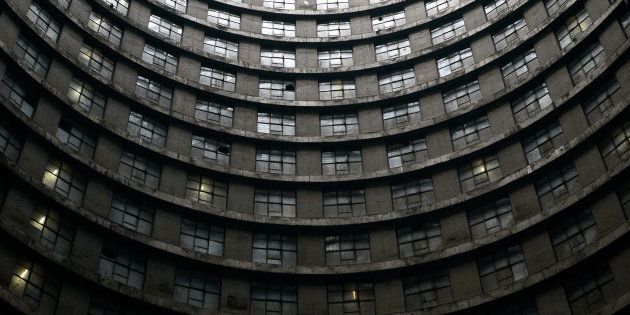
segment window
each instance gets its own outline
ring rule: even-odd
[[[171,101],[173,96],[173,90],[155,80],[139,75],[136,83],[135,94],[139,97],[152,102],[156,103],[160,106],[168,109],[171,105]]]
[[[529,164],[531,164],[550,155],[558,148],[564,144],[564,138],[560,124],[556,122],[546,126],[537,128],[538,130],[535,134],[528,137],[523,140],[523,147],[526,158]]]
[[[225,232],[223,227],[199,220],[197,220],[190,218],[182,218],[182,222],[180,236],[180,245],[184,248],[191,249],[197,252],[206,253],[212,255],[223,256],[224,238]]]
[[[270,189],[264,188],[255,188],[254,211],[254,215],[286,217],[296,217],[296,195],[295,191],[289,190]]]
[[[226,27],[238,30],[240,27],[240,16],[238,15],[223,11],[216,10],[212,8],[208,10],[207,21],[210,23],[215,24],[221,27]]]
[[[318,51],[318,63],[319,67],[323,68],[334,67],[344,67],[353,65],[353,54],[352,49],[331,49],[333,50]]]
[[[95,135],[82,126],[78,124],[62,118],[59,123],[56,133],[56,137],[63,143],[67,145],[74,150],[91,159],[94,154],[97,139]]]
[[[322,151],[322,169],[323,175],[343,175],[357,173],[362,173],[361,151],[360,149],[354,150],[340,149],[342,150],[326,151]]]
[[[439,221],[435,220],[436,221],[426,221],[398,228],[396,231],[399,254],[401,258],[409,257],[424,254],[441,249],[443,248],[441,227]]]
[[[356,113],[341,113],[337,114],[322,114],[320,117],[320,132],[321,136],[353,135],[359,133],[358,121],[358,117]]]
[[[295,52],[287,51],[276,49],[261,49],[261,63],[262,65],[278,67],[292,68],[295,67]]]
[[[50,64],[50,58],[39,49],[39,47],[27,40],[24,36],[20,34],[17,40],[15,45],[14,50],[19,59],[20,59],[30,68],[40,76],[44,77]]]
[[[613,302],[620,293],[611,270],[607,264],[597,266],[593,266],[585,269],[580,273],[566,279],[565,290],[571,309],[574,314],[587,314],[598,313],[598,309]]]
[[[236,74],[214,68],[202,66],[200,72],[199,83],[205,85],[209,86],[213,88],[221,89],[227,91],[234,92],[235,90]]]
[[[187,12],[186,11],[187,4],[187,0],[157,0],[158,2],[163,4],[170,8],[174,9],[183,13]]]
[[[295,0],[264,0],[263,2],[263,6],[265,7],[277,9],[281,9],[294,10],[295,8]]]
[[[118,173],[122,176],[141,185],[143,185],[153,189],[157,189],[159,184],[160,176],[161,166],[153,160],[145,156],[123,150],[121,157]]]
[[[217,37],[205,36],[203,50],[206,52],[216,56],[228,59],[237,59],[238,53],[238,43],[223,39]]]
[[[459,0],[435,0],[431,1],[427,1],[425,4],[426,12],[427,12],[427,16],[432,16],[445,11],[450,8],[453,8],[459,5]]]
[[[329,21],[325,23],[318,23],[316,27],[317,33],[317,37],[323,38],[328,37],[332,37],[347,36],[351,35],[351,29],[349,21]]]
[[[576,14],[571,15],[555,30],[555,34],[561,49],[564,49],[577,39],[588,27],[592,25],[592,22],[588,14],[584,8]]]
[[[612,95],[616,93],[620,88],[618,81],[614,78],[610,78],[602,81],[606,82],[602,86],[595,88],[590,97],[585,100],[583,104],[583,109],[591,126],[596,122],[615,105],[612,99]]]
[[[466,67],[471,66],[474,62],[473,54],[470,48],[467,48],[454,52],[444,57],[437,60],[438,71],[441,78]]]
[[[491,133],[489,122],[486,114],[482,116],[468,121],[451,129],[451,136],[454,149],[459,150],[476,144],[490,137]]]
[[[295,85],[294,81],[290,81],[269,79],[260,79],[259,84],[259,96],[264,97],[275,99],[288,100],[295,100]]]
[[[175,74],[177,71],[177,67],[178,61],[177,57],[170,53],[164,50],[155,47],[147,43],[145,43],[142,56],[142,60],[157,67],[162,70]]]
[[[544,176],[535,183],[537,195],[542,209],[547,209],[569,197],[569,196],[577,191],[580,187],[580,185],[577,172],[572,163],[563,167],[557,167],[546,172]]]
[[[427,147],[425,137],[391,143],[387,145],[387,155],[389,168],[393,168],[411,165],[418,162],[427,160]]]
[[[372,314],[376,312],[373,284],[366,282],[347,281],[342,283],[330,284],[327,287],[328,314]]]
[[[519,2],[516,0],[496,0],[484,6],[484,11],[486,15],[487,20],[492,20],[506,12],[512,7],[514,7]]]
[[[254,262],[278,265],[292,266],[296,265],[297,257],[297,244],[296,237],[291,235],[285,235],[261,233],[254,233],[253,237],[252,252],[252,261]]]
[[[406,23],[406,19],[404,11],[398,11],[400,12],[391,13],[376,17],[372,17],[372,23],[373,31],[377,32],[383,30],[385,30],[404,25]]]
[[[416,207],[425,206],[433,202],[434,200],[432,181],[432,178],[423,178],[425,179],[407,181],[399,184],[393,184],[391,187],[393,202],[393,206],[394,210],[405,210]]]
[[[17,162],[19,158],[23,146],[23,142],[21,132],[15,128],[3,121],[0,121],[0,153],[10,160],[10,161]],[[2,204],[0,202],[0,207]]]
[[[316,6],[317,10],[325,10],[340,9],[344,9],[349,8],[349,0],[316,0]]]
[[[61,216],[59,212],[55,210],[41,207],[36,207],[30,215],[30,225],[34,228],[30,231],[32,236],[39,240],[39,243],[65,257],[69,256],[74,237],[76,228],[74,224],[66,218]]]
[[[262,23],[262,31],[261,29],[262,34],[275,36],[282,37],[295,37],[296,27],[294,23],[287,22],[281,21],[273,21],[263,20]]]
[[[536,116],[539,112],[552,104],[552,101],[548,93],[546,82],[539,85],[522,93],[522,95],[511,102],[511,106],[516,122],[520,124],[528,119],[528,118]]]
[[[79,53],[78,60],[80,63],[88,67],[92,71],[100,75],[106,79],[111,80],[113,75],[114,69],[114,61],[106,57],[105,56],[102,51],[83,43]]]
[[[192,138],[191,153],[191,157],[222,166],[228,166],[230,157],[230,144],[207,137],[193,134]]]
[[[227,201],[227,192],[228,188],[227,183],[204,176],[188,174],[186,189],[186,199],[202,204],[225,209]]]
[[[70,83],[67,95],[71,102],[78,105],[82,109],[90,114],[100,118],[103,116],[105,105],[107,99],[105,95],[97,90],[93,85],[86,81],[76,77]]]
[[[375,47],[376,58],[378,62],[379,61],[387,60],[397,58],[411,53],[409,38],[397,40],[381,44],[376,44]]]
[[[490,182],[495,181],[501,178],[501,172],[499,162],[497,155],[491,155],[486,157],[473,160],[470,164],[467,164],[458,168],[458,173],[461,187],[463,192],[467,192],[485,185]]]
[[[565,218],[561,221],[549,231],[551,242],[558,260],[560,261],[575,255],[598,238],[598,231],[595,220],[590,209],[586,209]]]
[[[61,7],[67,10],[69,8],[71,0],[57,0],[57,1]],[[107,1],[109,1],[107,0],[105,0]],[[112,0],[109,0],[110,1]]]
[[[203,121],[228,127],[232,127],[233,115],[233,107],[212,102],[208,100],[201,99],[197,99],[195,113],[195,118]]]
[[[119,27],[115,25],[108,19],[92,11],[88,22],[88,26],[90,29],[106,39],[112,44],[116,46],[120,46],[122,35],[122,31]]]
[[[169,21],[159,16],[152,14],[149,19],[148,28],[152,31],[160,35],[170,39],[178,43],[181,41],[182,33],[182,27],[179,25]]]
[[[363,189],[355,189],[351,190],[340,190],[324,191],[323,195],[324,217],[350,217],[364,215],[366,214],[365,193]]]
[[[532,47],[530,50],[523,54],[516,57],[506,64],[501,67],[502,75],[505,81],[506,85],[511,85],[527,74],[530,71],[535,68],[539,66],[536,53]]]
[[[257,148],[256,157],[256,171],[261,172],[277,174],[284,174],[291,175],[295,174],[296,166],[296,157],[294,149],[284,148],[279,148],[275,149],[269,148]]]
[[[21,258],[18,261],[13,273],[7,290],[31,304],[38,305],[42,302],[48,300],[51,302],[53,308],[56,304],[60,294],[61,287],[61,283],[53,269],[49,270],[42,265],[31,260]]]
[[[599,67],[603,65],[606,59],[606,55],[602,47],[598,41],[588,48],[578,56],[573,61],[569,63],[568,67],[570,76],[576,85],[586,80],[588,74]]]
[[[430,310],[438,306],[453,301],[450,280],[448,269],[444,269],[436,271],[420,273],[403,278],[403,287],[405,298],[406,311]]]
[[[217,310],[220,304],[221,282],[220,278],[205,271],[196,270],[180,267],[175,270],[175,280],[173,292],[173,296],[174,300],[198,307],[213,310]]]
[[[257,123],[257,132],[264,133],[279,135],[295,135],[295,114],[280,113],[270,112],[258,112]]]
[[[497,51],[499,51],[507,47],[507,46],[521,38],[526,38],[526,36],[529,31],[525,21],[523,18],[520,18],[515,21],[507,25],[500,31],[492,35],[493,42]]]
[[[129,4],[128,0],[105,0],[106,3],[112,8],[120,13],[125,16],[127,15],[128,11]]]
[[[527,269],[525,263],[521,245],[514,245],[505,249],[490,253],[479,258],[478,261],[479,274],[483,291],[486,292],[506,286],[514,282],[524,278],[528,275]]]
[[[449,22],[437,28],[431,30],[430,33],[433,45],[436,45],[451,39],[462,34],[466,33],[466,29],[465,24],[463,18],[458,19],[452,22]]]
[[[35,24],[36,28],[47,36],[52,41],[56,42],[59,36],[61,28],[58,22],[53,19],[50,14],[37,3],[36,2],[32,2],[26,15],[26,16],[31,22]]]
[[[626,216],[626,218],[630,217],[630,184],[626,182],[626,183],[621,185],[621,187],[618,187],[616,192],[623,209]]]
[[[388,93],[408,89],[416,84],[415,75],[414,69],[412,68],[383,75],[378,77],[379,91],[381,94]]]
[[[123,226],[131,230],[147,235],[151,235],[153,218],[154,216],[154,210],[148,206],[119,193],[115,193],[112,200],[109,216],[110,220]]]
[[[330,81],[319,81],[319,96],[320,100],[335,100],[347,98],[355,98],[355,85],[354,80],[332,80]]]
[[[627,37],[630,37],[630,12],[627,11],[620,19],[620,23],[622,28],[623,28],[625,33]]]
[[[342,265],[366,263],[370,262],[369,242],[368,233],[357,233],[355,234],[347,234],[328,236],[325,237],[325,245],[326,265],[330,266],[335,265]]]
[[[102,276],[110,278],[114,281],[138,289],[142,289],[145,274],[146,258],[140,253],[129,248],[124,248],[115,244],[110,241],[105,241],[102,248],[99,264],[98,271]]]
[[[251,310],[252,314],[297,314],[297,286],[275,283],[252,282],[251,287]]]
[[[608,169],[612,168],[630,155],[630,119],[626,118],[626,119],[613,125],[611,130],[605,134],[605,138],[599,144],[599,149],[601,154]]]
[[[385,107],[382,109],[382,113],[384,124],[385,129],[390,129],[398,127],[414,122],[420,121],[421,117],[420,109],[420,105],[418,101],[414,101]]]
[[[130,113],[127,130],[130,136],[134,137],[141,141],[141,142],[151,144],[160,147],[164,147],[167,133],[166,126],[142,114],[132,111]]]
[[[569,2],[569,0],[545,0],[544,3],[549,15],[553,15],[554,14],[562,8],[564,8],[565,4]]]
[[[55,158],[51,158],[43,174],[42,183],[62,196],[67,198],[77,204],[81,204],[87,183],[87,179],[84,174],[80,172],[67,162],[63,162]]]
[[[479,101],[482,97],[480,89],[478,80],[474,80],[474,81],[460,85],[450,90],[444,91],[442,94],[444,105],[446,112],[452,112],[456,110]]]
[[[513,214],[510,202],[508,198],[502,198],[495,201],[479,207],[467,211],[468,220],[471,236],[473,240],[482,238],[493,234],[509,227],[513,224]]]

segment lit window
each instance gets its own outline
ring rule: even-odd
[[[557,223],[549,232],[552,245],[557,258],[560,261],[576,255],[588,245],[592,243],[599,238],[598,230],[591,209],[586,209],[578,212],[567,217],[563,220]]]
[[[253,237],[252,252],[252,262],[280,265],[291,266],[296,265],[297,259],[297,241],[295,236],[287,235],[254,233]]]
[[[225,230],[223,227],[199,220],[195,220],[190,218],[183,218],[182,221],[180,239],[180,245],[184,248],[191,249],[197,252],[206,253],[212,255],[222,256],[224,244]]]
[[[259,84],[259,96],[268,98],[284,100],[295,100],[295,82],[286,80],[264,79],[260,79]]]
[[[472,239],[479,239],[495,233],[509,227],[514,223],[513,214],[510,202],[508,198],[503,198],[487,204],[470,210],[467,213],[469,226]]]
[[[62,118],[59,123],[56,133],[56,137],[63,143],[67,145],[74,150],[82,154],[91,159],[94,153],[97,139],[95,135],[91,133],[84,127],[75,122],[71,122],[63,118]]]
[[[367,233],[358,233],[354,234],[346,234],[330,236],[325,236],[325,246],[326,266],[355,264],[366,263],[370,263],[369,239]]]
[[[280,67],[291,68],[295,67],[295,52],[287,51],[276,49],[262,49],[261,52],[261,65]]]
[[[175,273],[175,281],[173,291],[173,296],[174,300],[205,309],[218,310],[220,302],[221,284],[220,278],[205,271],[195,270],[187,268],[182,268],[178,266]]]
[[[227,183],[205,176],[189,174],[188,177],[186,187],[186,199],[202,204],[224,209],[227,203],[227,199],[228,187]]]
[[[451,136],[454,149],[459,150],[476,144],[488,138],[492,135],[487,115],[483,115],[483,116],[470,120],[460,125],[456,126],[451,129]]]
[[[576,85],[586,80],[586,78],[592,71],[601,67],[605,63],[606,55],[602,47],[598,41],[582,52],[568,64],[569,73],[573,81]]]
[[[152,31],[163,36],[172,40],[179,43],[181,41],[182,33],[182,27],[179,25],[169,21],[159,16],[152,14],[149,19],[148,28]]]
[[[428,16],[432,16],[438,14],[438,13],[446,11],[447,9],[456,7],[460,3],[459,0],[434,0],[432,1],[427,1],[425,4],[426,11]]]
[[[38,239],[41,244],[48,248],[67,258],[70,253],[75,233],[76,228],[74,224],[66,218],[61,216],[61,215],[58,211],[51,209],[38,207],[33,210],[30,216],[30,225],[34,228],[31,230],[33,236]]]
[[[162,70],[175,74],[177,69],[178,60],[176,56],[164,50],[155,47],[145,42],[145,44],[142,55],[142,60],[157,67]]]
[[[339,113],[337,114],[322,114],[320,117],[320,132],[321,136],[346,135],[351,135],[359,133],[358,122],[358,117],[356,113]]]
[[[421,117],[420,110],[420,105],[418,101],[412,101],[414,102],[409,102],[392,106],[387,106],[382,109],[382,113],[385,129],[390,129],[408,124],[413,122],[420,121]]]
[[[238,43],[223,39],[209,36],[205,36],[203,50],[208,53],[212,54],[216,56],[228,59],[237,59],[238,53]]]
[[[135,90],[135,94],[139,97],[146,100],[156,103],[160,106],[164,108],[170,108],[173,95],[173,90],[155,80],[145,77],[141,75],[138,75]]]
[[[581,187],[578,177],[578,175],[573,163],[571,163],[560,168],[557,167],[546,172],[543,177],[535,182],[535,186],[538,198],[542,209],[547,209],[566,199],[578,191]]]
[[[352,190],[341,190],[325,191],[323,194],[324,217],[348,217],[364,215],[366,214],[365,198],[365,194],[363,189],[354,189]]]
[[[470,82],[466,83],[449,90],[443,92],[442,94],[444,105],[446,112],[451,112],[461,108],[465,107],[478,101],[482,98],[478,79]]]
[[[93,31],[97,33],[101,36],[105,38],[112,44],[116,46],[120,46],[122,35],[122,31],[119,27],[115,25],[108,19],[101,16],[94,12],[92,12],[89,19],[88,23],[88,27]]]
[[[388,93],[408,89],[416,84],[415,73],[413,68],[408,69],[387,74],[378,77],[379,91],[381,94]]]
[[[322,171],[323,175],[344,175],[358,173],[362,172],[361,150],[340,149],[342,150],[326,151],[322,151]]]
[[[152,208],[133,199],[118,193],[113,195],[109,217],[110,220],[134,231],[147,235],[151,235],[154,212]]]
[[[275,36],[280,37],[295,37],[296,27],[294,23],[287,22],[281,21],[274,21],[262,20],[262,28],[261,30],[262,34]]]
[[[325,10],[340,9],[344,9],[349,8],[349,0],[316,0],[316,6],[317,10]]]
[[[291,175],[295,174],[296,168],[296,155],[294,149],[284,148],[273,149],[271,148],[257,148],[256,157],[256,171],[260,172],[278,174],[284,174]]]
[[[380,61],[397,58],[411,53],[410,44],[409,39],[405,38],[406,39],[397,40],[381,44],[376,44],[375,49],[376,57],[377,61]]]
[[[44,9],[39,6],[36,2],[32,2],[26,15],[27,18],[43,33],[53,41],[56,42],[59,36],[61,28],[59,23],[53,19],[49,13]]]
[[[227,12],[214,9],[208,9],[207,21],[210,23],[215,24],[222,27],[226,27],[238,30],[240,27],[240,16],[238,15]]]
[[[236,75],[237,74],[210,67],[201,66],[199,83],[205,85],[215,88],[220,89],[231,92],[235,91]]]
[[[497,180],[501,178],[501,172],[498,157],[495,155],[485,157],[473,160],[470,164],[467,164],[458,168],[458,173],[461,187],[463,192],[467,192]]]
[[[137,289],[142,289],[145,275],[146,258],[138,252],[128,248],[124,248],[107,240],[103,245],[100,258],[98,270],[99,274],[114,281]]]
[[[514,84],[528,73],[539,65],[536,54],[533,48],[525,53],[514,58],[509,62],[501,67],[501,72],[507,86],[513,85]]]
[[[252,314],[285,314],[289,315],[298,313],[297,308],[297,287],[294,285],[290,285],[273,283],[251,282],[251,308]]]
[[[466,67],[471,66],[474,62],[473,56],[472,52],[470,48],[465,48],[465,49],[458,51],[452,53],[444,57],[437,60],[438,72],[440,77],[443,77]]]
[[[351,66],[353,65],[353,54],[352,49],[332,49],[334,50],[318,51],[318,61],[319,67],[324,68],[332,67]]]
[[[463,18],[458,19],[452,22],[449,22],[436,28],[431,30],[430,33],[433,45],[436,45],[449,40],[455,37],[466,33],[466,29],[465,24]]]
[[[403,289],[405,297],[405,301],[406,311],[428,311],[433,309],[439,305],[451,302],[453,299],[448,269],[441,269],[443,270],[419,273],[407,277],[403,277]]]
[[[87,184],[87,179],[85,175],[66,162],[51,158],[43,174],[42,183],[62,196],[67,198],[77,204],[81,204]]]
[[[167,134],[166,126],[142,114],[131,111],[129,117],[127,130],[130,136],[135,137],[140,141],[160,147],[164,147],[166,139],[166,132]]]
[[[67,95],[71,102],[77,104],[81,109],[99,118],[103,116],[106,100],[106,96],[102,93],[98,91],[88,82],[76,77],[71,81]]]
[[[286,217],[296,217],[296,195],[295,191],[289,190],[270,189],[264,188],[255,188],[254,211],[254,215]]]
[[[29,67],[35,72],[41,76],[44,77],[50,64],[50,58],[39,49],[39,47],[27,40],[24,36],[20,34],[17,40],[15,45],[14,50],[17,56]]]
[[[478,259],[478,264],[479,274],[483,291],[486,292],[506,286],[514,282],[525,278],[528,274],[521,245],[514,245],[502,250],[496,251],[483,256]]]
[[[392,28],[404,25],[406,23],[406,19],[404,11],[399,12],[391,13],[376,17],[372,18],[372,23],[373,31],[377,32],[382,30],[386,30]]]
[[[325,23],[318,23],[316,27],[317,31],[317,37],[323,38],[324,37],[332,37],[347,36],[351,35],[350,21],[330,21]]]
[[[441,227],[439,221],[426,221],[398,228],[396,231],[399,254],[401,258],[414,256],[435,251],[443,248],[443,244]]]
[[[56,273],[49,270],[42,265],[26,259],[19,259],[11,278],[10,282],[8,286],[8,291],[30,304],[35,305],[39,305],[41,301],[52,300],[52,305],[56,305],[58,299],[60,294],[61,286],[60,279],[57,278]]]
[[[141,185],[154,189],[158,188],[160,178],[161,166],[153,160],[145,156],[126,151],[123,151],[121,157],[118,173],[122,176]]]
[[[201,99],[197,99],[195,110],[195,118],[203,121],[228,127],[232,127],[233,117],[233,107],[228,106],[215,103],[207,100]]]
[[[327,287],[328,314],[369,314],[375,312],[376,307],[374,293],[373,284],[366,282],[357,282],[347,281],[342,283],[330,284]]]
[[[393,168],[405,166],[427,160],[427,150],[426,139],[423,137],[410,140],[405,140],[393,143],[387,144],[387,155],[389,168]]]
[[[259,112],[257,119],[257,132],[264,133],[279,135],[295,135],[295,114],[280,113],[272,112]]]
[[[539,112],[552,104],[552,101],[548,93],[546,83],[543,83],[533,88],[525,91],[517,98],[511,102],[511,106],[516,122],[520,124],[530,118],[536,116]]]
[[[80,63],[88,67],[92,71],[102,76],[108,80],[112,80],[114,69],[114,61],[106,57],[103,52],[95,48],[83,43],[79,53],[78,60]]]
[[[355,97],[355,85],[354,80],[340,80],[322,81],[319,82],[319,100],[336,100]]]
[[[592,25],[592,22],[588,14],[584,8],[581,11],[566,18],[563,24],[562,24],[555,30],[555,34],[561,49],[563,49],[568,46],[578,38],[588,27]]]
[[[529,31],[525,21],[523,18],[520,18],[515,21],[507,25],[500,31],[492,35],[493,42],[497,51],[499,51],[507,47],[507,46],[520,39],[526,38]]]
[[[411,208],[423,206],[434,202],[434,198],[432,182],[432,178],[425,178],[423,179],[406,181],[398,184],[392,184],[391,189],[393,201],[393,206],[394,210],[407,210]]]
[[[565,142],[560,123],[556,122],[538,129],[535,134],[528,137],[523,140],[523,149],[528,163],[531,164],[539,160],[547,157],[551,154]]]
[[[192,138],[191,153],[191,157],[218,165],[225,166],[229,166],[230,150],[230,144],[207,137],[193,134]]]

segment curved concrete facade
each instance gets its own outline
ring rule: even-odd
[[[630,9],[624,0],[444,0],[424,1],[390,0],[0,0],[0,260],[0,313],[57,314],[445,314],[607,314],[627,312],[630,301],[630,221],[630,108]]]

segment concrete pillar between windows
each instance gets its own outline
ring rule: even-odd
[[[554,251],[547,230],[523,241],[522,246],[525,261],[528,274],[532,275],[555,263],[556,259]]]
[[[396,231],[394,227],[390,226],[391,227],[371,231],[369,234],[370,250],[370,256],[372,262],[377,262],[390,260],[398,258],[398,248],[397,244]]]
[[[251,261],[252,241],[252,232],[238,228],[227,227],[225,230],[224,257],[229,259],[233,259],[243,261]]]
[[[451,282],[451,286],[453,295],[453,300],[458,300],[467,298],[481,294],[481,285],[478,273],[476,261],[471,261],[454,266],[449,269],[449,274]]]
[[[562,286],[557,286],[553,288],[544,292],[536,297],[536,303],[538,310],[539,314],[570,314],[571,312],[564,290]]]
[[[383,277],[376,280],[374,284],[374,292],[376,304],[376,314],[384,314],[401,313],[405,312],[405,306],[404,295],[401,278]]]
[[[606,194],[592,203],[590,207],[593,215],[596,222],[598,231],[602,235],[611,231],[625,222],[625,216],[617,195],[615,191],[611,191]]]
[[[76,283],[65,280],[61,288],[58,305],[55,314],[87,314],[90,304],[90,298],[88,293],[85,288]]]
[[[296,210],[298,218],[323,218],[323,198],[322,191],[318,189],[298,188],[296,194],[297,208]]]
[[[298,251],[297,260],[298,258],[297,264],[301,266],[323,266],[326,264],[325,257],[325,241],[323,236],[319,235],[309,235],[301,234],[297,236],[297,253]]]
[[[388,184],[382,184],[380,185],[371,185],[365,186],[366,206],[366,211],[367,215],[370,215],[380,213],[386,213],[392,211],[392,202],[391,189]]]
[[[298,314],[312,315],[327,314],[327,289],[325,285],[312,284],[309,283],[305,284],[300,284],[298,288]]]

